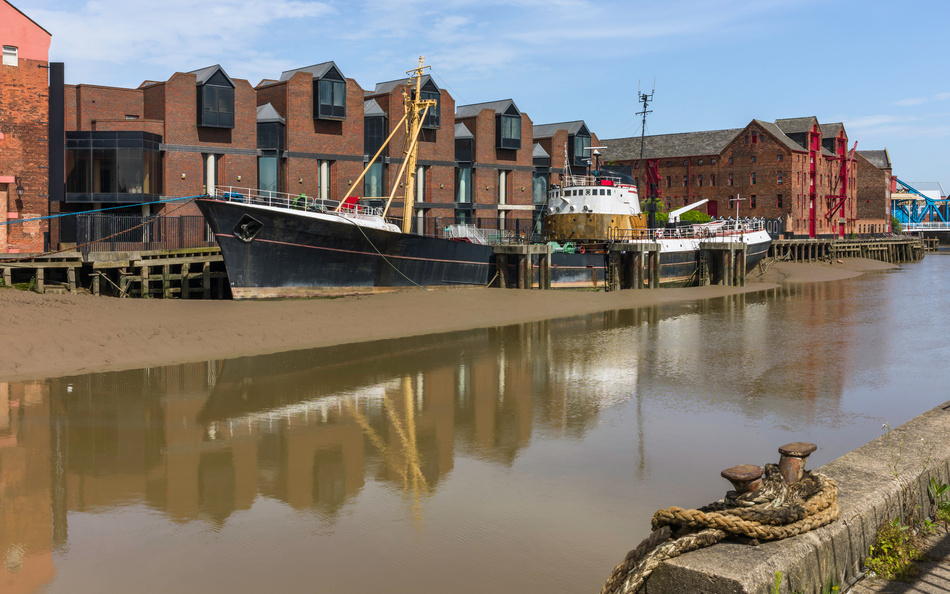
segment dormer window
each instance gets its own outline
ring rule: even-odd
[[[234,114],[235,110],[234,85],[224,72],[219,67],[211,75],[197,86],[198,122],[199,127],[234,128],[235,120]]]
[[[573,166],[582,167],[586,167],[590,156],[591,137],[589,132],[585,126],[581,126],[581,128],[569,138],[569,160]]]
[[[521,148],[521,114],[512,103],[505,112],[496,115],[496,147],[500,149],[506,149],[517,150]]]
[[[314,80],[314,113],[315,119],[336,120],[346,120],[346,82],[343,76],[335,67],[331,67],[321,78]]]
[[[433,100],[437,103],[428,109],[426,116],[423,122],[422,127],[426,129],[436,129],[440,128],[441,99],[441,93],[432,80],[430,79],[421,87],[421,100]]]

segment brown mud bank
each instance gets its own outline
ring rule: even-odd
[[[42,295],[11,289],[0,289],[0,380],[33,379],[69,374],[122,369],[244,356],[505,325],[622,309],[627,309],[761,291],[781,283],[839,280],[894,266],[870,260],[848,259],[831,265],[776,263],[760,276],[750,274],[746,288],[717,286],[659,290],[597,291],[554,291],[485,289],[411,290],[361,297],[275,301],[201,301],[118,299],[85,295]]]

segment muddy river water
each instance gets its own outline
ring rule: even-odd
[[[672,505],[695,507],[720,498],[729,486],[718,473],[734,464],[777,462],[779,445],[807,440],[820,446],[807,463],[813,469],[882,434],[882,424],[897,425],[948,400],[950,256],[934,255],[917,264],[842,281],[792,285],[760,293],[452,334],[281,354],[0,385],[0,592],[301,592],[356,593],[596,592],[615,564],[648,533],[652,511]]]

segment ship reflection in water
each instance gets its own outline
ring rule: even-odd
[[[882,419],[896,424],[939,403],[907,401],[918,379],[886,380],[896,350],[921,341],[888,322],[886,291],[899,292],[907,271],[757,294],[405,340],[24,383],[0,384],[0,592],[304,591],[313,592],[572,592],[597,590],[610,570],[648,531],[650,514],[658,507],[703,505],[727,489],[717,470],[736,464],[772,462],[777,446],[793,440],[813,441],[822,446],[808,463],[819,465],[879,435]]]

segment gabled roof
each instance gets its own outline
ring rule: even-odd
[[[811,116],[809,117],[793,118],[779,119],[775,120],[775,124],[786,134],[805,133],[809,132],[812,126],[818,123],[816,117]]]
[[[521,115],[520,111],[511,99],[497,101],[480,103],[462,106],[458,106],[456,116],[459,118],[472,117],[476,116],[483,110],[487,109],[493,111],[497,114]]]
[[[787,148],[794,151],[803,151],[804,149],[801,145],[790,138],[785,134],[777,124],[756,120],[752,120],[755,122],[767,131]]]
[[[829,124],[821,124],[820,128],[822,132],[822,138],[833,138],[837,137],[839,132],[843,129],[843,123],[831,123]]]
[[[533,158],[537,159],[538,158],[550,158],[550,155],[542,148],[540,144],[536,143],[535,142],[533,150]]]
[[[892,165],[890,161],[887,149],[880,150],[858,151],[856,152],[863,157],[876,167],[880,169],[892,169]]]
[[[576,134],[582,130],[590,134],[589,130],[583,120],[559,123],[535,125],[533,127],[533,136],[535,139],[542,138],[548,138],[553,137],[556,132],[560,130],[565,130],[570,134]]]
[[[235,86],[232,80],[220,65],[216,64],[204,68],[188,72],[188,74],[196,74],[196,85],[203,85],[207,83],[212,79],[215,78],[217,73],[221,74],[230,86],[235,87]]]
[[[463,123],[457,123],[455,126],[455,139],[467,139],[474,138],[474,136]]]
[[[643,159],[683,157],[703,155],[716,155],[722,152],[728,144],[734,140],[743,129],[734,129],[649,136],[644,138]],[[599,141],[607,147],[603,152],[602,161],[625,160],[636,160],[640,158],[641,137],[632,137]]]
[[[398,85],[408,85],[411,79],[405,78],[385,82],[377,83],[372,95],[387,94],[393,91]],[[438,91],[440,90],[430,75],[424,75],[420,81],[423,88],[430,84]]]
[[[43,27],[37,23],[30,17],[24,13],[10,2],[5,0],[6,4],[7,4],[36,26],[43,31],[52,38],[52,34]]]
[[[257,123],[268,122],[275,122],[286,123],[284,118],[278,113],[271,103],[269,103],[257,107]]]
[[[387,116],[386,112],[382,109],[375,99],[372,99],[364,101],[364,117],[370,117]]]
[[[345,79],[340,70],[333,61],[317,64],[297,69],[289,70],[282,72],[279,80],[282,82],[291,79],[297,72],[305,72],[311,74],[314,79],[323,79],[331,70],[335,70],[340,77]]]

